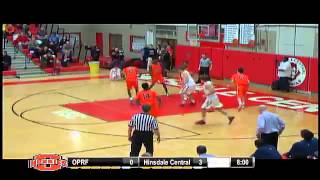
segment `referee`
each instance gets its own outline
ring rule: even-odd
[[[142,108],[143,112],[142,113],[138,113],[134,115],[129,123],[128,134],[128,140],[131,141],[131,149],[130,156],[139,156],[140,151],[143,143],[146,149],[146,152],[151,154],[152,157],[153,153],[153,131],[156,133],[157,137],[157,141],[160,142],[160,134],[157,121],[156,121],[155,117],[149,114],[150,109],[151,109],[150,105],[143,105]],[[134,130],[132,134],[132,132],[133,128]]]

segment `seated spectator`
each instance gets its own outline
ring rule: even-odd
[[[119,48],[114,48],[111,53],[112,63],[111,61],[110,68],[111,68],[118,66],[119,68],[121,63],[120,56]]]
[[[257,159],[281,159],[281,155],[280,154],[277,150],[273,145],[265,144],[263,143],[262,139],[258,139],[256,140],[255,141],[255,145],[257,148],[257,149],[251,156],[251,157],[255,157]]]
[[[114,48],[111,53],[112,62],[114,59],[120,59],[119,56],[120,56],[119,51],[119,49],[118,48]]]
[[[17,38],[15,40],[13,44],[18,47],[19,50],[24,49],[28,47],[28,44],[29,38],[21,32]]]
[[[65,41],[67,42],[63,45],[62,50],[63,58],[64,60],[68,59],[68,61],[71,61],[72,55],[72,47],[70,43],[70,41]]]
[[[44,27],[41,27],[37,35],[37,38],[41,40],[44,39],[45,39],[46,35],[46,33]]]
[[[28,44],[30,54],[32,54],[32,57],[37,57],[38,53],[38,45],[36,41],[35,37],[32,37]]]
[[[197,154],[198,154],[200,158],[215,157],[215,156],[210,154],[206,154],[207,152],[206,146],[202,145],[199,145],[197,148]]]
[[[48,54],[50,54],[49,48],[46,46],[42,48],[41,49],[39,52],[40,60],[42,69],[43,68],[48,66],[50,61],[49,60],[50,57],[48,57]]]
[[[56,43],[55,45],[54,42],[50,42],[48,46],[49,50],[51,50],[54,55],[56,55],[58,50],[57,47]]]
[[[15,28],[16,31],[14,32],[21,33],[23,28],[23,24],[14,24]]]
[[[7,36],[12,36],[13,35],[15,31],[15,27],[11,24],[7,24],[6,28],[6,32]]]
[[[2,67],[3,67],[2,71],[6,71],[10,69],[11,67],[11,63],[12,59],[11,61],[11,56],[7,54],[7,51],[4,51],[3,54]]]
[[[30,32],[32,36],[36,36],[37,34],[37,28],[36,24],[30,24],[29,27],[29,32]]]
[[[48,38],[49,43],[51,43],[55,44],[55,45],[59,43],[59,35],[58,34],[54,32],[54,33],[51,34]]]
[[[59,49],[61,49],[62,50],[64,46],[67,42],[68,41],[66,36],[64,36],[64,37],[60,39],[59,44]],[[70,47],[71,47],[71,46],[70,45]]]
[[[29,30],[29,25],[27,24],[23,24],[22,27],[22,32],[27,35]]]
[[[288,158],[299,159],[307,159],[308,157],[312,157],[317,150],[318,152],[318,139],[316,138],[314,138],[314,134],[309,130],[305,129],[303,129],[300,134],[303,139],[299,142],[294,143],[291,148],[289,152],[286,154]]]

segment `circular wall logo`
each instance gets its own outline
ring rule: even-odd
[[[304,65],[299,59],[295,58],[288,58],[291,65],[292,71],[291,77],[290,86],[295,87],[301,85],[304,81],[306,77],[306,69]]]

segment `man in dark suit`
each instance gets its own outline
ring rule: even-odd
[[[6,51],[4,51],[3,54],[3,59],[2,63],[3,67],[3,71],[6,71],[10,69],[11,65],[11,56],[8,55]]]

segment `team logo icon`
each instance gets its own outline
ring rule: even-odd
[[[55,154],[40,154],[35,156],[34,155],[33,159],[28,161],[28,166],[29,168],[33,168],[40,171],[54,171],[62,169],[60,168],[68,167],[68,162],[67,160],[62,158],[62,156]]]
[[[305,81],[306,75],[306,69],[304,65],[299,59],[295,58],[288,58],[291,65],[292,71],[291,77],[290,86],[295,87],[300,85]]]

